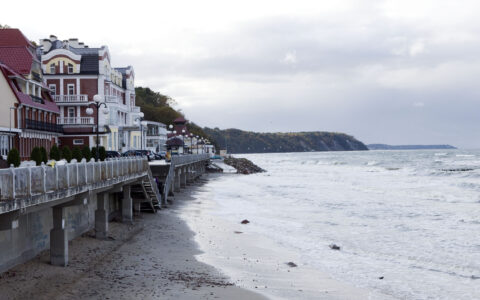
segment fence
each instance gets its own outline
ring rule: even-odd
[[[12,168],[0,170],[0,201],[6,201],[43,194],[54,191],[84,186],[110,180],[123,178],[127,179],[133,175],[146,172],[149,167],[146,158],[142,157],[123,157],[99,162],[95,162],[93,159],[88,162],[84,160],[80,162],[73,161],[62,165],[58,164],[53,167],[47,166],[42,164],[42,166]]]

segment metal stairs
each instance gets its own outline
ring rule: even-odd
[[[133,185],[131,191],[132,199],[137,202],[140,202],[140,208],[142,211],[145,210],[151,211],[155,213],[157,209],[161,209],[161,195],[159,192],[157,184],[149,167],[148,174],[142,180],[140,184]]]

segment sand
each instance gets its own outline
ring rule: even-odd
[[[46,251],[32,260],[0,275],[0,299],[266,299],[264,296],[235,286],[215,268],[196,260],[194,256],[201,253],[193,239],[194,234],[179,217],[181,207],[189,202],[182,201],[182,197],[188,199],[189,191],[185,190],[169,208],[160,211],[156,214],[143,213],[135,219],[134,224],[110,223],[109,240],[98,240],[93,237],[93,231],[70,242],[70,262],[68,267],[57,267],[49,264],[49,253]]]

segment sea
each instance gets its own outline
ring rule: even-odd
[[[269,240],[270,248],[284,249],[297,254],[299,269],[304,265],[329,275],[333,279],[398,299],[480,299],[480,150],[410,150],[404,151],[309,152],[303,153],[248,154],[234,156],[248,158],[268,172],[251,175],[226,175],[208,181],[196,195],[199,199],[203,197],[214,203],[205,213],[227,222],[236,223],[245,218],[249,219],[248,232]],[[210,252],[208,243],[201,243],[201,251]],[[332,244],[339,246],[339,250],[331,249]]]

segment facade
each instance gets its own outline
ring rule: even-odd
[[[2,108],[0,112],[0,152],[4,157],[13,146],[18,149],[22,160],[28,159],[33,148],[37,146],[43,146],[48,150],[57,142],[63,128],[56,123],[59,116],[59,109],[51,97],[48,88],[43,82],[41,63],[35,47],[18,29],[0,29],[0,104]]]
[[[97,124],[99,133],[99,144],[108,150],[123,151],[136,148],[132,143],[140,136],[139,127],[136,122],[141,116],[140,108],[135,105],[134,72],[133,67],[116,68],[112,67],[110,53],[108,47],[90,48],[76,39],[60,41],[54,35],[49,38],[41,40],[41,64],[46,83],[52,95],[60,110],[58,121],[63,127],[63,133],[60,137],[60,144],[71,146],[95,146]],[[101,107],[97,117],[97,109],[92,105],[94,95],[99,95],[107,107]],[[93,114],[89,115],[87,108],[93,108]]]
[[[162,123],[150,121],[142,121],[145,123],[145,127],[143,128],[145,145],[144,149],[150,150],[157,153],[161,151],[166,151],[166,147],[167,135],[166,125]]]

